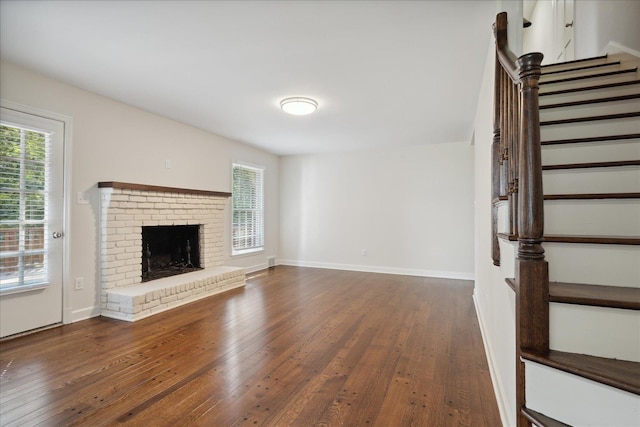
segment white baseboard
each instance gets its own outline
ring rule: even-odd
[[[443,278],[463,280],[474,280],[474,273],[469,273],[433,270],[428,270],[408,269],[389,267],[384,267],[365,265],[357,265],[319,262],[299,260],[281,260],[276,261],[278,265],[283,265],[305,267],[320,268],[341,270],[367,272],[425,277]]]
[[[247,267],[242,267],[245,271],[246,274],[248,274],[267,269],[269,267],[267,262],[263,262],[265,263],[262,263]]]
[[[476,296],[474,292],[473,299],[476,313],[481,333],[486,356],[487,358],[490,374],[501,419],[502,425],[506,426],[510,425],[508,414],[508,404],[506,404],[506,395],[503,391],[503,386],[497,375],[497,371],[495,365],[495,360],[491,349],[488,343],[488,338],[486,334],[486,328]]]
[[[82,309],[69,311],[67,316],[65,316],[65,323],[72,323],[83,320],[99,316],[101,315],[101,310],[99,306],[91,306]]]

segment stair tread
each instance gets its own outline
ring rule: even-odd
[[[539,106],[540,110],[559,108],[574,106],[588,105],[593,104],[613,102],[630,100],[635,99],[640,99],[640,94],[629,94],[631,95],[612,96],[614,97],[596,98],[590,99],[577,101],[565,102],[550,104]]]
[[[604,307],[636,310],[640,310],[640,288],[623,287],[561,282],[550,282],[549,287],[550,301],[555,302]]]
[[[640,396],[640,363],[622,360],[606,358],[588,355],[551,350],[547,352],[538,352],[526,350],[522,350],[521,354],[524,359],[532,361],[576,375],[632,393]]]
[[[586,91],[602,89],[609,89],[619,87],[634,85],[640,85],[640,79],[631,81],[612,83],[580,87],[576,88],[564,89],[554,91],[544,92],[539,92],[539,97],[555,95],[572,93]]]
[[[579,200],[602,199],[640,199],[640,193],[587,193],[583,194],[550,194],[544,195],[544,200]]]
[[[587,70],[618,65],[622,63],[619,61],[611,61],[613,62],[608,62],[597,64],[582,66],[570,68],[562,69],[551,71],[542,71],[540,75],[546,76],[563,73],[567,73]]]
[[[594,79],[599,78],[608,77],[630,73],[636,73],[638,68],[631,68],[629,69],[619,70],[601,73],[591,74],[572,77],[564,78],[553,80],[543,81],[539,82],[539,86],[553,84],[565,83],[570,82],[589,79]]]
[[[640,117],[640,112],[630,112],[628,113],[624,113],[603,115],[583,117],[565,119],[542,121],[540,122],[540,126],[546,126],[566,124],[572,123],[589,122],[607,120],[623,119],[626,118]]]
[[[562,66],[572,64],[576,64],[584,62],[592,61],[596,60],[607,59],[608,55],[605,54],[600,56],[585,58],[562,62],[547,64],[541,66],[541,69],[550,68],[556,66]]]
[[[542,168],[543,171],[553,170],[572,169],[599,168],[617,167],[636,166],[640,166],[640,160],[625,160],[623,161],[595,162],[583,163],[564,164],[550,165],[543,165]]]
[[[640,134],[634,133],[636,134],[628,134],[614,135],[591,137],[556,140],[540,141],[542,146],[550,145],[567,144],[578,143],[599,142],[619,140],[636,139],[640,139]]]
[[[522,414],[533,423],[538,426],[547,427],[570,427],[570,425],[566,424],[526,407],[523,407],[521,410]]]
[[[586,235],[545,235],[542,242],[563,243],[594,244],[632,245],[635,246],[640,244],[640,236],[628,236]],[[501,239],[511,241],[518,241],[518,235],[506,233],[497,233],[497,236]]]
[[[602,244],[630,245],[640,245],[640,236],[622,236],[588,235],[544,235],[543,242],[570,243]]]

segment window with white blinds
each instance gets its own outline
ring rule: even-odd
[[[50,138],[48,134],[18,127],[1,124],[0,129],[0,290],[6,290],[10,288],[29,287],[47,282],[46,260],[47,210],[47,188],[49,165]]]
[[[238,164],[233,164],[232,171],[232,255],[238,255],[263,250],[264,244],[264,169]]]

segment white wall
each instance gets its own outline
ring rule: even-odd
[[[552,0],[537,0],[531,18],[532,26],[523,30],[523,52],[540,52],[544,54],[542,64],[554,63],[554,47],[553,43],[554,27],[554,22],[553,5]]]
[[[615,42],[636,51],[640,51],[640,0],[576,0],[575,5],[575,39],[576,59],[585,58],[600,55],[609,42]]]
[[[280,262],[290,264],[432,276],[466,278],[473,278],[473,148],[467,143],[453,143],[335,154],[286,156],[281,159],[281,233]],[[367,251],[366,257],[361,254],[363,249]]]
[[[502,11],[507,12],[508,26],[507,37],[510,50],[517,56],[520,56],[523,52],[522,48],[523,28],[523,5],[522,0],[497,0],[497,13]],[[492,41],[494,40],[492,36]]]
[[[65,287],[65,320],[73,321],[99,314],[99,285],[97,229],[99,214],[97,181],[118,181],[175,187],[231,192],[231,165],[233,161],[242,161],[265,166],[265,202],[266,216],[264,253],[230,259],[227,264],[245,267],[266,266],[266,256],[277,256],[279,240],[279,157],[262,151],[65,84],[2,61],[0,71],[0,91],[2,99],[32,107],[72,117],[73,123],[70,193],[75,201],[76,192],[86,192],[90,200],[90,205],[70,204],[70,229],[65,231],[65,238],[70,246],[70,256]],[[72,284],[74,277],[85,277],[85,290],[74,291]],[[230,257],[230,239],[227,231],[224,242],[227,253]],[[165,159],[172,160],[172,169],[165,169]],[[231,218],[227,208],[227,224]]]
[[[575,58],[580,59],[601,55],[609,43],[613,42],[640,52],[640,26],[638,22],[640,15],[640,1],[634,0],[575,0],[574,28]],[[524,30],[523,45],[523,52],[539,51],[545,55],[543,64],[555,62],[553,41],[554,29],[553,0],[537,0],[531,20],[532,26]]]

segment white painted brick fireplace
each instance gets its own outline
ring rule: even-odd
[[[172,188],[115,182],[100,182],[99,186],[101,194],[100,259],[101,267],[101,312],[103,316],[132,321],[140,319],[201,298],[245,285],[245,275],[243,269],[224,266],[224,249],[223,245],[225,209],[229,201],[230,193]],[[200,259],[202,270],[142,283],[142,226],[199,225]]]

